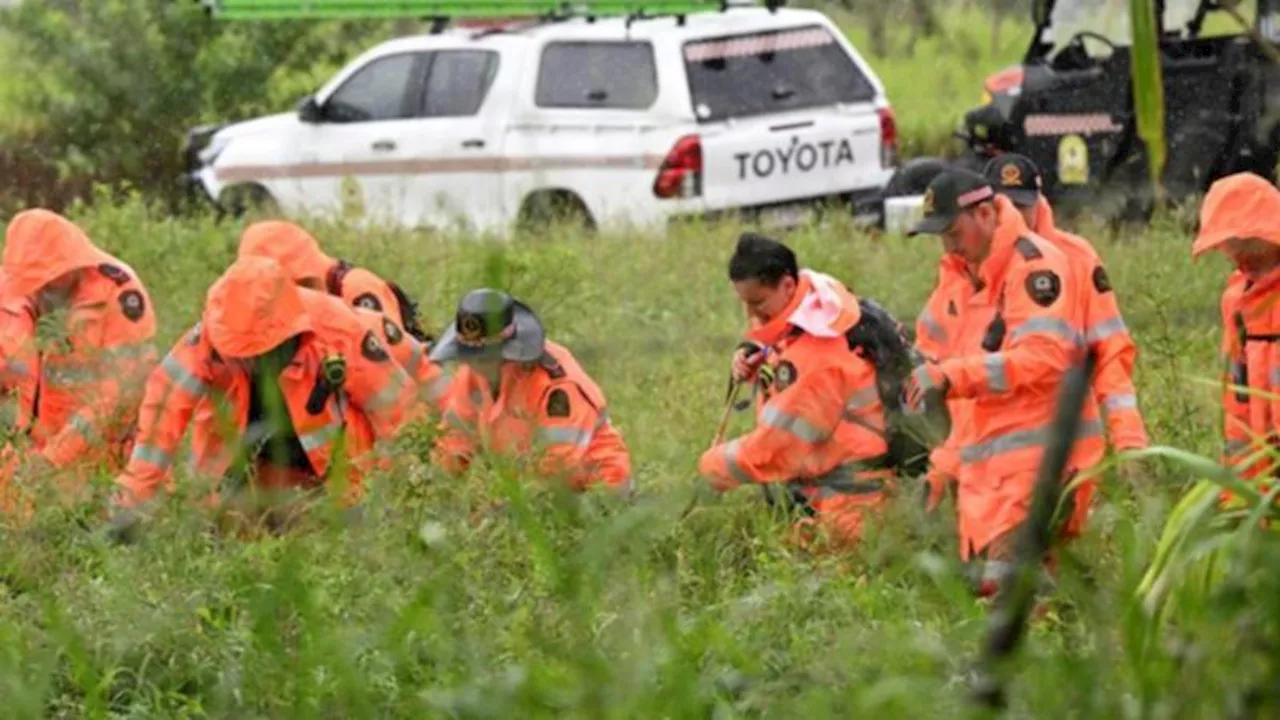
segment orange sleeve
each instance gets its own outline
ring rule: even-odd
[[[918,350],[927,358],[935,362],[940,360],[949,341],[948,334],[939,317],[939,312],[943,309],[944,288],[937,287],[926,303],[916,322],[916,332],[915,343]]]
[[[1140,449],[1149,445],[1149,438],[1139,409],[1137,392],[1132,380],[1137,354],[1137,348],[1127,328],[1103,265],[1098,260],[1088,281],[1087,324],[1084,330],[1086,343],[1096,351],[1097,367],[1093,386],[1098,404],[1104,409],[1110,438],[1114,448],[1118,450]]]
[[[441,432],[437,439],[433,454],[434,463],[451,473],[458,473],[466,469],[475,451],[477,405],[472,396],[474,391],[469,382],[469,373],[460,370],[441,399],[442,417],[440,424]]]
[[[699,462],[699,472],[706,477],[729,478],[741,484],[787,482],[803,476],[813,447],[827,441],[844,417],[846,399],[844,395],[841,371],[837,368],[823,368],[804,373],[789,387],[769,400],[761,413],[756,427],[746,435],[706,451]]]
[[[1006,326],[1006,338],[1000,350],[944,360],[940,367],[951,383],[950,397],[969,398],[993,394],[1003,394],[1031,388],[1051,388],[1057,386],[1075,358],[1076,351],[1083,343],[1082,333],[1073,320],[1078,313],[1074,281],[1064,263],[1052,263],[1042,260],[1018,265],[1011,269],[1005,288],[1004,318]],[[1056,284],[1056,294],[1051,300],[1044,294],[1038,302],[1033,296],[1032,286],[1037,283]]]
[[[537,439],[544,449],[540,464],[540,472],[549,475],[565,474],[576,489],[584,489],[594,478],[594,470],[588,459],[588,452],[602,416],[578,386],[571,382],[561,382],[553,385],[544,392],[541,402]]]
[[[116,480],[119,491],[114,501],[117,505],[132,507],[151,499],[171,468],[182,439],[197,404],[210,393],[212,380],[209,362],[211,350],[198,325],[178,341],[148,378],[139,410],[137,439],[125,470]]]
[[[154,323],[137,323],[120,316],[115,304],[75,309],[71,325],[76,328],[76,352],[71,360],[85,375],[81,406],[64,427],[46,443],[42,454],[52,466],[60,468],[71,464],[96,442],[103,441],[112,425],[118,426],[129,421],[139,402],[148,369],[154,365],[154,349],[150,344]]]
[[[376,440],[392,439],[414,410],[416,396],[414,383],[402,367],[392,359],[384,343],[374,331],[367,330],[357,348],[351,352],[347,362],[348,371],[344,389],[353,402],[368,418]]]

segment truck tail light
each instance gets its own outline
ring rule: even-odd
[[[702,196],[702,180],[703,160],[701,143],[698,135],[686,135],[677,140],[662,162],[653,186],[653,193],[659,198],[685,198]]]
[[[877,110],[880,124],[881,156],[881,163],[883,168],[890,168],[896,165],[898,153],[898,135],[895,116],[891,107],[885,107]]]

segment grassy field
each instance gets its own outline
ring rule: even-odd
[[[737,228],[700,227],[666,240],[643,237],[581,238],[568,231],[507,246],[316,225],[330,251],[395,277],[417,294],[435,328],[446,322],[460,293],[481,283],[504,286],[542,313],[552,338],[569,346],[606,390],[614,419],[631,446],[641,495],[633,505],[567,498],[511,465],[496,462],[450,481],[418,461],[431,432],[421,428],[405,441],[400,467],[377,483],[365,523],[348,529],[324,515],[290,537],[239,543],[208,533],[202,515],[177,498],[137,546],[113,549],[77,523],[96,521],[91,508],[43,511],[34,527],[0,536],[0,692],[7,717],[591,717],[965,717],[969,671],[985,629],[985,611],[964,590],[949,519],[929,520],[918,510],[918,484],[904,479],[899,501],[857,554],[801,553],[785,541],[787,525],[764,510],[758,494],[745,490],[699,506],[681,525],[676,521],[694,486],[694,463],[714,432],[741,315],[723,273]],[[1059,593],[1014,666],[1013,713],[1020,717],[1223,717],[1250,697],[1270,651],[1239,642],[1242,632],[1256,642],[1265,636],[1207,606],[1153,643],[1131,597],[1173,500],[1191,477],[1171,465],[1154,464],[1132,485],[1108,478],[1088,535],[1067,554]],[[1146,416],[1156,441],[1214,455],[1218,449],[1215,391],[1196,382],[1215,374],[1216,301],[1225,267],[1218,260],[1192,265],[1185,231],[1166,223],[1142,234],[1098,241],[1142,351],[1138,377]],[[172,342],[197,316],[204,290],[232,258],[239,228],[207,221],[159,219],[129,203],[77,216],[95,239],[138,269],[157,302],[163,343]],[[909,320],[930,290],[939,249],[933,240],[872,239],[836,225],[790,235],[805,264],[835,274]],[[507,513],[477,517],[475,511],[498,498],[511,502]]]

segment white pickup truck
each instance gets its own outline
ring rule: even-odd
[[[817,11],[732,6],[723,10],[647,18],[572,19],[481,29],[456,28],[386,42],[359,56],[293,112],[190,132],[188,140],[189,179],[210,199],[227,209],[266,201],[287,215],[330,215],[355,207],[370,221],[409,227],[459,228],[506,237],[521,222],[555,212],[572,212],[590,227],[660,229],[675,218],[737,212],[774,224],[800,223],[817,201],[832,200],[870,222],[879,220],[879,192],[894,170],[897,140],[894,117],[880,80],[830,19]]]

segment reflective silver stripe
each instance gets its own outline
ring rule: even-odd
[[[1059,318],[1041,316],[1031,318],[1014,329],[1011,335],[1011,342],[1024,337],[1037,334],[1048,335],[1064,339],[1074,344],[1079,344],[1081,339],[1078,331],[1065,321]]]
[[[71,417],[68,424],[79,433],[83,436],[88,437],[95,433],[95,428],[90,422],[81,415],[78,414]]]
[[[808,443],[818,443],[829,437],[829,433],[817,428],[802,418],[786,413],[773,406],[767,406],[761,416],[761,422],[766,426],[789,433]]]
[[[877,388],[873,386],[859,390],[852,395],[845,405],[845,410],[847,414],[854,414],[873,406],[880,400]]]
[[[594,431],[565,427],[539,428],[539,436],[542,441],[548,444],[566,444],[585,449],[590,443],[594,435]]]
[[[864,495],[882,492],[885,488],[885,481],[877,479],[859,479],[858,474],[862,469],[856,463],[838,466],[829,472],[809,482],[799,484],[819,487],[819,498],[825,498],[837,495]]]
[[[429,384],[426,389],[426,395],[429,401],[436,402],[440,400],[448,390],[453,378],[452,373],[444,373]]]
[[[984,364],[986,369],[989,387],[992,392],[1008,392],[1008,383],[1005,357],[1003,353],[987,353],[984,358]]]
[[[402,374],[393,374],[384,385],[364,406],[365,411],[378,412],[394,404],[398,398],[404,386]]]
[[[924,327],[927,335],[936,342],[944,344],[947,340],[947,335],[945,330],[928,309],[927,309],[918,317],[917,322]]]
[[[931,376],[928,372],[928,365],[921,365],[913,371],[913,377],[918,387],[923,391],[929,391],[936,387]]]
[[[1104,401],[1104,406],[1108,411],[1133,410],[1137,410],[1137,398],[1135,394],[1128,393],[1107,396]]]
[[[300,434],[298,438],[301,446],[305,451],[311,452],[323,446],[331,441],[343,428],[343,422],[339,419],[335,419],[326,425],[313,431]]]
[[[1269,380],[1271,385],[1274,386],[1280,385],[1280,367],[1272,369],[1269,374]]]
[[[6,372],[25,377],[30,377],[31,373],[30,368],[24,363],[18,360],[10,360],[5,363],[5,370]]]
[[[1096,324],[1089,328],[1086,333],[1086,342],[1091,345],[1118,334],[1127,333],[1127,328],[1122,317],[1115,317]]]
[[[741,439],[736,439],[725,445],[723,453],[730,476],[736,481],[741,484],[749,484],[754,482],[753,478],[743,469],[738,460],[738,455]]]
[[[1051,427],[1042,427],[1037,429],[1015,431],[1000,435],[981,443],[962,448],[960,452],[961,461],[967,463],[984,461],[1006,453],[1045,445],[1049,437]],[[1081,424],[1077,434],[1077,440],[1100,436],[1104,429],[1099,419],[1092,419]]]
[[[1225,443],[1224,453],[1228,455],[1233,455],[1241,453],[1249,449],[1250,443],[1244,440],[1230,440]]]
[[[43,376],[45,381],[53,385],[78,385],[91,382],[99,378],[100,372],[97,366],[88,366],[79,363],[69,364],[46,364],[43,369]]]
[[[133,449],[131,455],[131,462],[144,462],[153,465],[162,470],[169,468],[172,464],[173,460],[171,455],[147,444],[136,444]]]
[[[411,377],[415,377],[423,355],[423,345],[420,343],[414,343],[408,365],[405,367],[406,371]]]
[[[161,363],[161,367],[175,384],[190,394],[198,397],[207,394],[208,388],[206,384],[183,367],[176,358],[168,354]]]

